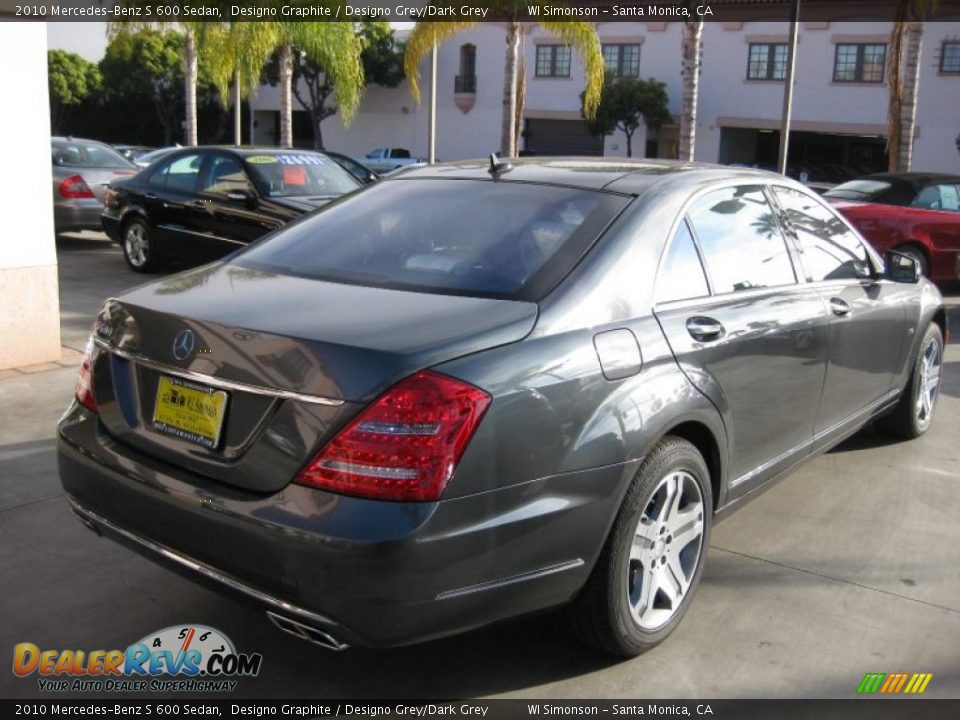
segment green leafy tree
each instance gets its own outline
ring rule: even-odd
[[[656,129],[672,120],[668,108],[668,98],[665,84],[654,79],[645,80],[627,77],[605,82],[597,111],[593,117],[588,116],[585,104],[585,93],[581,95],[582,112],[589,130],[596,135],[608,135],[619,129],[626,135],[627,157],[632,157],[632,137],[643,122],[649,129]]]
[[[184,81],[182,58],[185,39],[181,33],[145,29],[135,33],[125,33],[117,35],[110,41],[100,65],[107,100],[135,101],[141,107],[145,105],[152,108],[163,130],[165,145],[173,144],[182,116]]]
[[[70,110],[78,106],[100,89],[102,80],[100,71],[95,64],[74,53],[61,50],[49,50],[48,55],[48,78],[52,129],[56,133],[60,133]]]
[[[562,2],[551,2],[543,0],[477,0],[474,6],[490,9],[492,15],[505,19],[506,44],[500,153],[505,157],[517,156],[518,118],[522,115],[520,97],[523,86],[521,53],[522,27],[521,19],[532,13],[530,8],[537,8],[539,16],[547,15],[547,10],[566,7]],[[539,25],[545,31],[573,48],[586,76],[586,82],[584,106],[588,117],[593,117],[599,104],[604,80],[604,63],[601,46],[595,27],[591,23],[579,21],[539,21]],[[454,36],[480,25],[482,21],[458,21],[454,22],[421,22],[416,24],[408,39],[405,54],[405,69],[413,98],[420,101],[419,66],[422,59],[435,48]],[[443,1],[430,4],[444,5]]]
[[[338,112],[338,105],[330,99],[335,96],[336,88],[333,75],[327,72],[324,66],[308,54],[295,47],[293,55],[293,72],[291,80],[291,90],[299,105],[310,114],[315,149],[323,149],[322,122]],[[362,21],[355,26],[362,42],[361,60],[365,84],[375,84],[387,87],[396,87],[404,77],[402,47],[396,42],[388,22]],[[279,57],[275,55],[265,68],[264,79],[275,87],[280,82]]]

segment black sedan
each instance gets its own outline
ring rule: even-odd
[[[327,156],[318,152],[252,148],[198,147],[176,151],[129,179],[109,186],[101,220],[108,237],[121,244],[128,265],[137,272],[151,272],[164,264],[195,265],[217,259],[340,196],[361,187],[361,183]]]
[[[616,655],[635,655],[663,641],[680,623],[701,578],[714,519],[732,513],[786,473],[877,419],[891,434],[916,439],[932,426],[947,330],[942,297],[903,254],[877,255],[842,217],[798,183],[772,173],[671,163],[564,159],[444,165],[410,170],[351,195],[220,262],[141,286],[105,303],[83,358],[76,395],[59,424],[59,471],[68,502],[88,527],[158,560],[256,600],[281,629],[329,648],[401,645],[466,630],[526,613],[564,606],[573,630],[585,640]],[[728,577],[749,593],[756,579]],[[851,561],[838,546],[836,563]]]

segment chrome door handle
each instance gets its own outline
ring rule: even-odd
[[[840,298],[830,298],[830,307],[833,314],[842,317],[846,316],[850,314],[851,309],[848,303]]]
[[[720,339],[725,335],[725,329],[721,323],[713,318],[705,317],[690,317],[686,323],[686,327],[692,338],[701,342],[708,342]]]

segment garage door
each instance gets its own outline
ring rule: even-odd
[[[524,146],[527,151],[532,151],[541,156],[566,155],[589,156],[603,156],[604,136],[594,136],[589,133],[584,122],[580,120],[563,120],[527,119],[525,127]]]

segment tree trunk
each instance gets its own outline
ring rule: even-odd
[[[891,59],[890,74],[897,73],[898,77],[891,79],[890,118],[891,127],[888,137],[889,171],[894,172],[909,172],[911,168],[917,109],[917,100],[920,76],[920,58],[922,47],[923,23],[915,21],[904,23],[903,27],[895,28],[894,34],[900,33],[901,42],[891,43],[891,52],[903,52],[901,57]]]
[[[233,92],[234,131],[234,144],[238,146],[242,145],[242,112],[241,99],[239,71],[235,71],[234,75]]]
[[[627,157],[630,158],[632,157],[632,132],[625,132],[626,139],[626,143]]]
[[[192,31],[187,30],[185,35],[184,56],[185,115],[185,143],[189,146],[196,146],[198,142],[197,119],[197,83],[198,65],[196,41]]]
[[[279,65],[280,87],[280,146],[286,148],[293,147],[292,93],[293,61],[293,47],[289,44],[285,44],[280,48]]]
[[[319,151],[324,150],[322,132],[322,127],[321,127],[323,119],[321,109],[321,114],[317,115],[314,115],[314,149]]]
[[[521,26],[518,21],[510,21],[507,26],[506,43],[506,55],[504,75],[503,102],[500,154],[503,158],[516,157],[515,130],[516,96],[517,90],[517,75]]]
[[[690,161],[694,160],[696,135],[697,109],[700,70],[702,61],[701,40],[703,24],[702,20],[684,22],[683,27],[682,56],[682,104],[679,135],[679,160]]]
[[[526,74],[525,61],[523,53],[523,44],[521,40],[518,62],[516,102],[514,112],[514,130],[513,135],[515,152],[519,154],[519,148],[523,127],[523,120],[526,92]]]

